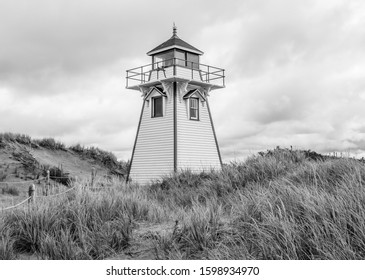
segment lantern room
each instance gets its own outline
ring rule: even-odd
[[[147,53],[149,55],[152,57],[152,61],[153,69],[157,69],[161,67],[167,67],[172,66],[175,64],[177,65],[194,69],[199,69],[199,56],[203,54],[203,52],[192,46],[179,38],[177,35],[176,25],[173,28],[173,36],[168,40]]]
[[[177,30],[175,26],[173,28],[173,34],[171,38],[156,47],[147,53],[147,55],[151,56],[151,64],[145,65],[128,70],[127,71],[126,79],[127,89],[132,89],[139,90],[143,87],[147,87],[156,85],[164,81],[178,80],[183,81],[189,81],[192,85],[208,87],[211,89],[223,88],[225,85],[225,80],[224,69],[200,63],[200,56],[203,55],[203,52],[181,39],[177,35]]]

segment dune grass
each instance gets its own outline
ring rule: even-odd
[[[0,217],[0,259],[14,259],[25,253],[33,254],[42,259],[104,259],[125,252],[137,244],[145,243],[154,259],[365,259],[365,164],[353,159],[310,158],[305,152],[282,149],[276,149],[268,153],[261,153],[242,162],[234,162],[227,165],[219,172],[214,171],[195,174],[189,171],[184,171],[147,186],[115,182],[112,188],[95,191],[78,186],[77,190],[59,198],[36,203],[32,209],[25,208],[3,213]],[[160,230],[147,232],[142,230],[144,225],[158,225]]]
[[[70,192],[62,196],[54,198],[46,197],[37,199],[37,203],[11,212],[4,212],[0,223],[2,224],[1,243],[9,245],[0,247],[0,257],[6,259],[18,254],[34,254],[43,259],[102,259],[128,247],[131,237],[132,222],[136,220],[148,220],[155,221],[155,210],[142,194],[133,193],[127,194],[120,189],[114,188],[95,191],[84,189],[81,183],[75,192]]]

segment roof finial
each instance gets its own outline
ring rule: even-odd
[[[175,21],[173,24],[173,36],[177,36],[177,28],[175,24]]]

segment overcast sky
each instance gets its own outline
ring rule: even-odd
[[[53,137],[69,145],[79,143],[86,146],[93,145],[113,152],[121,159],[130,159],[142,103],[140,92],[125,89],[125,70],[150,63],[147,52],[172,36],[172,22],[177,24],[179,37],[204,52],[200,62],[226,69],[226,88],[211,92],[210,105],[223,160],[239,159],[255,152],[279,146],[314,150],[318,152],[344,151],[359,156],[365,156],[365,1],[347,0],[310,1],[296,0],[249,0],[201,1],[197,0],[131,1],[76,1],[0,0],[0,132],[8,131],[28,134],[34,138]]]

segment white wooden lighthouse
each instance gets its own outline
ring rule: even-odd
[[[224,87],[224,70],[216,67],[200,64],[200,56],[204,53],[177,37],[176,27],[174,25],[172,37],[147,53],[152,59],[152,63],[150,64],[127,70],[127,88],[137,90],[142,93],[143,103],[132,155],[128,179],[141,184],[145,184],[162,177],[185,169],[189,169],[194,172],[213,169],[221,169],[222,163],[218,144],[208,101],[209,94],[212,90]]]

